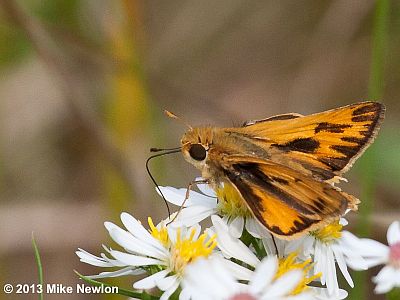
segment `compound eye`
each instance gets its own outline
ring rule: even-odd
[[[206,149],[200,144],[194,144],[190,146],[189,152],[190,156],[195,160],[200,161],[204,160],[206,157]]]

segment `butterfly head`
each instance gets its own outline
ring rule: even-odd
[[[181,150],[185,159],[197,168],[201,170],[205,167],[209,152],[212,141],[212,128],[208,127],[198,127],[187,131],[183,136],[181,140]]]

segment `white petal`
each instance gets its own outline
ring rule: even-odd
[[[124,230],[122,229],[118,226],[115,224],[111,222],[106,221],[105,223],[104,221],[104,225],[107,230],[108,231],[113,230],[111,229]]]
[[[289,255],[290,253],[295,252],[299,253],[299,256],[305,258],[310,255],[313,251],[313,245],[314,239],[311,235],[307,235],[302,237],[289,241],[286,242],[285,249],[284,251],[285,255]]]
[[[326,273],[325,268],[323,264],[324,264],[326,258],[324,257],[320,257],[322,256],[321,251],[321,243],[317,242],[316,242],[315,246],[314,257],[315,266],[314,267],[314,274],[322,273],[321,274],[320,281],[322,285],[325,285],[326,283]]]
[[[270,237],[266,237],[262,238],[262,241],[264,248],[266,251],[268,255],[274,255],[278,254],[276,252],[275,245],[271,236]]]
[[[167,226],[168,237],[171,243],[174,244],[175,244],[177,240],[177,236],[180,231],[180,236],[181,238],[183,233],[187,228],[185,226],[181,227],[169,226]]]
[[[190,294],[191,300],[198,300],[211,299],[210,295],[206,292],[210,292],[211,291],[207,291],[197,288],[190,288]],[[213,299],[219,299],[215,297],[214,297]]]
[[[374,282],[376,281],[374,280],[381,281],[388,281],[392,280],[395,274],[395,269],[391,266],[384,266],[377,275],[373,278]]]
[[[232,276],[239,280],[246,280],[246,281],[250,280],[253,274],[254,273],[250,270],[231,261],[227,259],[223,259],[221,262],[221,265],[224,266],[224,269],[228,270],[230,274],[230,276]]]
[[[191,298],[191,289],[189,288],[183,287],[179,295],[179,300],[190,300]]]
[[[171,295],[175,292],[179,285],[179,282],[177,281],[175,281],[163,294],[160,298],[160,300],[168,300]]]
[[[391,245],[396,244],[394,243],[400,242],[400,222],[398,221],[394,221],[389,227],[387,232],[387,236],[388,244]]]
[[[149,244],[160,250],[163,252],[165,251],[159,241],[157,240],[148,233],[140,236],[134,234],[134,233],[126,231],[114,224],[110,222],[104,222],[104,225],[115,242],[124,247],[128,244],[145,243]],[[133,244],[132,246],[133,249],[136,248]],[[135,249],[131,251],[136,252]],[[124,213],[120,216],[122,217]]]
[[[385,245],[377,241],[370,239],[364,238],[366,239],[362,239],[362,241],[364,252],[360,252],[362,256],[385,256],[387,255],[388,247]]]
[[[204,230],[204,234],[205,232],[208,236],[212,236],[216,234],[215,231],[215,230],[214,226],[207,228]]]
[[[327,269],[326,268],[327,276],[327,280],[326,285],[328,289],[328,292],[332,295],[337,295],[339,290],[337,278],[335,262],[332,249],[328,246],[323,245],[325,249],[324,249],[326,257]]]
[[[218,246],[224,254],[229,257],[233,257],[242,261],[250,265],[255,267],[259,262],[259,260],[254,253],[252,253],[246,245],[238,239],[231,236],[228,231],[228,227],[219,216],[213,215],[211,218],[216,231],[217,237]]]
[[[344,258],[344,262],[345,261],[347,265],[356,270],[366,270],[368,267],[367,261],[354,249],[353,248],[349,248],[347,244],[343,242],[342,238],[338,242],[332,245],[332,249],[333,249],[335,253],[339,251]]]
[[[116,271],[110,272],[101,272],[100,274],[91,276],[85,276],[93,279],[107,278],[111,278],[129,275],[140,275],[145,273],[145,271],[140,269],[134,269],[131,267],[127,267]]]
[[[245,227],[248,232],[254,237],[257,238],[261,238],[262,235],[259,233],[264,233],[264,231],[268,233],[269,234],[266,230],[262,231],[261,232],[260,227],[262,228],[258,222],[253,218],[246,218],[245,223]]]
[[[400,270],[398,267],[396,270],[395,268],[395,273],[394,278],[396,282],[396,286],[399,287],[400,287]]]
[[[338,265],[340,270],[348,283],[353,289],[354,285],[354,284],[352,279],[348,271],[344,256],[343,255],[339,247],[333,247],[334,245],[332,247],[336,261]]]
[[[168,270],[162,270],[162,271],[155,273],[138,281],[133,284],[133,287],[136,289],[142,290],[143,289],[150,289],[155,287],[156,285],[156,281],[167,276],[170,271]]]
[[[209,197],[216,198],[216,194],[214,190],[209,186],[211,185],[205,184],[197,184],[198,189],[202,192],[201,193]],[[199,177],[198,177],[194,180],[199,181],[204,180],[203,178]]]
[[[347,257],[346,260],[346,262],[347,266],[354,270],[358,271],[365,270],[369,268],[367,263],[366,260],[361,257],[362,258],[351,258]]]
[[[99,260],[100,258],[96,256],[81,248],[78,248],[78,251],[75,252],[79,258],[91,259],[95,260]]]
[[[110,263],[99,260],[97,261],[87,260],[83,258],[81,258],[80,261],[84,263],[99,267],[114,267],[114,265],[110,264]],[[126,266],[126,264],[122,264],[125,266]]]
[[[265,286],[270,284],[275,275],[278,268],[278,259],[274,256],[270,255],[263,259],[256,269],[249,284],[249,289],[255,293],[258,293],[265,288]]]
[[[188,207],[193,205],[197,205],[206,206],[210,208],[215,208],[217,205],[217,201],[215,198],[211,198],[207,196],[191,190],[188,197],[185,202],[184,207]],[[171,187],[165,187],[159,186],[159,187],[167,201],[178,206],[182,206],[184,200],[186,196],[187,189],[185,188],[178,189]]]
[[[283,275],[276,280],[268,289],[267,296],[268,294],[268,299],[270,298],[282,296],[290,294],[297,285],[302,278],[303,276],[303,272],[299,270],[295,270],[288,272]]]
[[[236,275],[236,278],[242,278],[247,281],[251,275],[249,271],[246,275],[246,270],[251,271],[228,260],[219,257],[216,261],[212,260],[209,262],[213,263],[212,270],[218,280],[217,285],[220,286],[216,289],[219,289],[221,293],[227,294],[236,288],[236,282],[234,278]]]
[[[338,295],[337,295],[334,297],[331,296],[333,295],[329,295],[328,290],[325,288],[314,287],[310,287],[313,293],[315,298],[311,298],[309,299],[328,300],[340,300],[344,299],[348,296],[348,292],[342,289],[339,289]]]
[[[197,223],[192,226],[189,227],[185,233],[184,238],[185,240],[190,238],[191,235],[194,230],[193,239],[193,240],[197,240],[201,232],[201,228],[200,224]]]
[[[95,256],[92,254],[82,249],[79,249],[79,250],[75,252],[80,259],[80,261],[94,266],[103,267],[113,267],[114,265],[107,261],[102,258]]]
[[[206,206],[202,206],[194,205],[193,206],[187,207],[181,210],[176,219],[171,225],[175,227],[187,226],[191,226],[202,221],[203,220],[207,218],[213,214],[217,212],[215,208],[210,208]]]
[[[141,240],[147,243],[152,245],[157,248],[161,250],[164,249],[164,248],[157,239],[154,238],[147,230],[147,229],[142,226],[141,222],[137,220],[132,216],[126,212],[122,212],[124,213],[121,213],[121,220],[125,227],[132,235]]]
[[[308,257],[309,256],[312,254],[314,246],[315,240],[314,236],[308,235],[304,238],[303,245],[303,250],[304,256]]]
[[[364,269],[356,268],[352,265],[355,263],[354,259],[349,259],[348,264],[352,269],[357,270],[363,270],[371,268],[379,265],[384,264],[388,261],[387,257],[373,257],[371,258],[367,258],[363,259],[366,266]]]
[[[173,187],[168,187],[158,186],[158,188],[156,188],[156,192],[161,196],[159,189],[160,189],[166,200],[171,203],[178,206],[182,206],[183,202],[185,198],[187,189],[186,188],[182,188],[178,189]],[[187,199],[185,203],[185,207],[192,202],[190,199]]]
[[[322,285],[326,285],[327,271],[326,259],[327,260],[325,253],[323,253],[323,244],[319,242],[316,242],[315,249],[314,259],[315,263],[315,274],[320,273],[321,273],[320,282],[321,280]]]
[[[364,238],[360,239],[351,233],[347,231],[342,231],[342,241],[348,248],[352,249],[359,254],[364,257],[371,256],[381,256],[386,255],[388,247],[380,242],[370,239]]]
[[[333,246],[339,248],[343,255],[344,255],[346,263],[349,267],[355,270],[364,270],[368,269],[368,266],[367,259],[361,256],[358,252],[353,249],[348,248],[347,246],[341,243],[337,244]]]
[[[163,265],[165,264],[161,261],[157,259],[140,256],[131,254],[124,253],[119,251],[112,250],[111,252],[112,256],[128,265],[135,266],[144,266],[161,264]]]
[[[394,287],[394,283],[391,281],[387,281],[383,282],[378,282],[377,285],[374,290],[376,294],[381,294],[388,293]]]
[[[172,276],[164,277],[160,278],[156,280],[156,284],[159,289],[163,291],[166,291],[172,287],[177,283],[179,283],[177,275],[170,275]]]
[[[231,266],[225,267],[225,263],[229,262],[235,264],[232,262],[215,256],[208,259],[200,259],[189,265],[186,267],[185,274],[184,286],[189,286],[197,291],[197,294],[214,294],[218,298],[222,298],[231,291],[235,283],[235,278],[232,277]]]
[[[288,241],[282,239],[276,238],[278,237],[273,237],[273,238],[275,241],[276,247],[278,250],[279,257],[280,256],[282,256],[282,253],[285,253],[285,248],[288,242]],[[275,244],[274,247],[275,249]]]
[[[119,228],[112,228],[109,232],[110,236],[115,242],[123,247],[128,251],[133,252],[140,255],[153,257],[154,258],[162,258],[167,257],[168,253],[166,249],[161,247],[162,246],[155,247],[144,242],[133,236],[129,233]]]
[[[145,229],[141,223],[141,222],[136,219],[131,215],[125,212],[123,212],[120,217],[122,222],[127,230],[133,235],[136,236],[145,236],[152,237],[150,233]]]
[[[261,238],[269,236],[271,236],[271,234],[264,225],[263,225],[256,219],[251,218],[251,220],[253,220],[256,225],[255,227],[257,228],[258,232],[261,237]]]
[[[373,278],[373,282],[377,284],[376,289],[375,287],[375,292],[379,294],[384,293],[386,293],[392,289],[395,285],[395,281],[394,281],[396,273],[395,269],[390,266],[386,266]]]
[[[80,260],[83,262],[94,265],[104,267],[124,267],[128,265],[116,259],[114,259],[107,257],[104,253],[100,253],[100,257],[93,256],[89,257]],[[106,247],[102,247],[108,252],[109,254],[109,250]],[[93,260],[93,258],[94,257],[97,259]],[[85,251],[83,250],[81,249],[81,251]]]
[[[242,234],[244,226],[244,218],[242,217],[236,217],[229,223],[228,224],[229,228],[229,232],[232,236],[236,238],[240,238]]]

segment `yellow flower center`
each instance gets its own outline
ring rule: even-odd
[[[301,270],[303,273],[303,278],[291,293],[293,295],[299,294],[309,288],[308,284],[322,275],[319,273],[310,277],[308,277],[309,272],[313,266],[311,259],[301,262],[296,262],[297,252],[294,252],[285,258],[280,258],[279,263],[278,270],[275,276],[275,280],[286,273],[293,270]]]
[[[315,238],[325,243],[330,243],[341,237],[343,225],[340,224],[338,219],[323,228],[318,230],[311,233]]]
[[[177,231],[177,239],[175,244],[171,248],[171,257],[170,266],[173,271],[181,276],[186,266],[186,265],[193,262],[200,257],[208,257],[216,246],[217,245],[216,236],[215,234],[210,238],[204,233],[198,237],[198,239],[194,240],[195,231],[193,228],[190,235],[188,239],[182,239],[180,228]]]
[[[167,228],[165,226],[161,226],[161,228],[159,229],[155,226],[151,218],[152,217],[148,217],[148,223],[150,227],[150,230],[149,230],[152,236],[161,242],[164,247],[168,247],[170,244],[170,240],[168,234]]]
[[[229,216],[229,218],[242,217],[250,217],[251,213],[246,204],[240,195],[237,191],[231,184],[225,183],[224,185],[216,189],[216,194],[218,198],[218,210],[221,215]]]
[[[182,275],[186,265],[193,262],[200,257],[206,258],[212,253],[213,249],[217,246],[216,235],[209,237],[204,233],[200,235],[197,239],[194,238],[196,231],[193,227],[188,237],[182,238],[183,235],[179,227],[176,231],[176,241],[173,243],[170,238],[168,231],[165,225],[162,225],[160,229],[155,226],[151,218],[149,216],[148,220],[151,235],[162,243],[164,247],[168,249],[171,254],[168,264],[172,271],[178,275]]]

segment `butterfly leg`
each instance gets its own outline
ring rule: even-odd
[[[182,203],[174,217],[172,218],[173,219],[166,224],[168,225],[175,221],[179,214],[182,210],[183,209],[186,202],[189,197],[193,184],[208,184],[210,180],[206,179],[202,179],[200,180],[194,180],[189,183],[186,190],[185,197]]]
[[[273,235],[271,235],[273,243],[275,248],[277,258],[278,256],[279,258],[279,253],[275,238]]]

